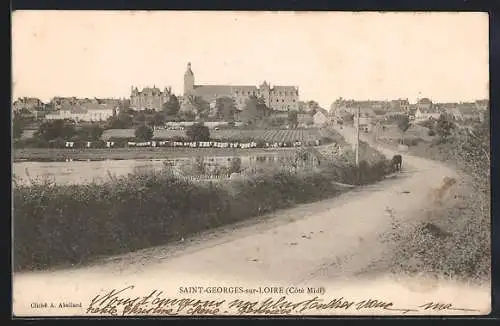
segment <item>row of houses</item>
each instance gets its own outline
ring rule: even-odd
[[[330,121],[329,115],[328,111],[322,108],[316,108],[313,115],[312,112],[304,113],[297,113],[297,126],[301,128],[306,128],[312,126],[316,127],[317,126],[321,126]],[[288,112],[274,112],[270,118],[273,119],[280,118],[286,120],[288,119]]]
[[[400,99],[389,101],[362,101],[346,100],[339,98],[331,105],[330,116],[335,120],[345,120],[350,117],[355,116],[359,109],[360,117],[370,120],[377,119],[385,119],[395,115],[406,114],[410,116],[410,119],[417,121],[423,121],[431,119],[438,119],[443,114],[447,114],[460,121],[469,120],[480,120],[484,119],[484,114],[489,108],[489,100],[478,100],[474,102],[448,103],[433,103],[429,98],[421,98],[414,104],[410,104],[408,99]]]
[[[109,99],[65,97],[53,97],[49,103],[45,103],[37,98],[23,97],[14,101],[12,106],[13,112],[17,112],[26,117],[32,117],[36,120],[42,119],[51,121],[68,119],[78,121],[82,121],[95,122],[104,121],[115,115],[119,108],[122,100],[110,98]]]

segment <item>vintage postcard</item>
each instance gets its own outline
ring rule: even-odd
[[[13,69],[12,123],[13,209],[13,315],[17,317],[105,316],[314,315],[484,315],[490,313],[490,172],[488,15],[484,13],[408,12],[360,12],[18,11],[12,15]]]

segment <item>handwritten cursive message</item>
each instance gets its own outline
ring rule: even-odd
[[[190,298],[169,298],[162,290],[153,290],[146,295],[136,296],[126,295],[135,287],[131,285],[121,289],[113,289],[102,295],[96,295],[91,301],[86,309],[86,314],[119,316],[134,315],[166,315],[170,316],[181,315],[217,315],[224,314],[247,315],[278,315],[301,314],[313,314],[323,311],[344,310],[365,311],[369,309],[379,309],[399,312],[404,314],[413,311],[443,311],[447,310],[474,311],[477,310],[458,308],[449,303],[429,302],[419,305],[414,308],[397,308],[394,303],[372,298],[360,300],[350,300],[343,297],[329,298],[315,296],[307,299],[296,301],[290,299],[284,295],[277,298],[269,297],[263,300],[220,299],[214,300],[205,300]]]

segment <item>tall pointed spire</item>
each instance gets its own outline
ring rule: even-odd
[[[193,93],[195,81],[194,78],[194,74],[191,69],[191,62],[188,62],[187,65],[187,69],[184,76],[184,93],[185,95]]]
[[[191,67],[191,62],[188,62],[187,65],[186,73],[184,74],[189,75],[193,75],[193,73]]]

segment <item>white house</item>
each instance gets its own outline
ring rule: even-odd
[[[372,130],[373,126],[373,119],[371,116],[367,115],[360,115],[359,120],[359,129],[362,131],[369,132]],[[354,126],[357,126],[358,120],[356,117],[354,120]]]
[[[420,100],[419,98],[416,104],[417,109],[428,110],[432,109],[434,106],[432,102],[429,98],[421,98]]]
[[[439,119],[439,118],[441,114],[436,108],[432,107],[427,108],[419,107],[418,107],[415,113],[415,120],[418,121],[422,121],[434,119],[435,120]]]
[[[328,122],[328,118],[326,113],[325,112],[327,111],[320,110],[318,109],[316,113],[313,116],[313,121],[314,125],[319,126],[321,126]]]
[[[111,117],[113,117],[118,109],[110,105],[104,104],[90,104],[86,105],[79,105],[73,106],[65,105],[58,111],[54,113],[48,114],[45,117],[46,120],[60,120],[67,119],[77,121],[85,121],[92,122],[105,121]]]

